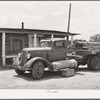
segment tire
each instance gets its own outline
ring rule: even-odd
[[[19,75],[23,75],[25,72],[26,71],[22,71],[18,69],[15,69],[15,72]]]
[[[44,74],[44,66],[43,62],[39,61],[38,61],[33,65],[32,70],[32,75],[33,79],[37,79],[37,80],[42,78]]]
[[[100,70],[100,58],[96,55],[94,56],[90,59],[90,66],[91,70],[97,71]]]

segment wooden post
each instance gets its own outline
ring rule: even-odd
[[[6,61],[5,48],[5,32],[3,32],[2,35],[2,66],[5,67],[6,65]]]
[[[70,28],[70,24],[71,14],[71,2],[69,6],[69,10],[68,23],[67,32],[69,33]],[[69,36],[67,36],[67,42],[69,40]]]
[[[67,36],[65,36],[66,41],[67,43]]]
[[[34,37],[34,47],[37,47],[37,36],[35,32]]]
[[[29,42],[28,40],[29,44],[29,47],[31,47],[31,37],[32,36],[28,35],[28,38]]]
[[[67,36],[65,36],[66,41],[67,40]]]
[[[29,47],[34,47],[34,39],[33,35],[28,35],[29,41]]]
[[[71,2],[69,8],[69,12],[68,23],[67,32],[69,32],[70,28],[70,24],[71,12]]]
[[[73,35],[71,35],[71,46],[73,43]]]
[[[55,38],[54,37],[53,33],[51,36],[51,39]]]
[[[66,44],[68,44],[67,36],[65,36]]]
[[[69,36],[65,36],[65,38],[68,46],[69,39]]]

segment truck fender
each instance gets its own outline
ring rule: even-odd
[[[41,57],[35,57],[31,59],[24,65],[24,67],[31,68],[32,68],[33,64],[38,61],[42,61],[44,63],[45,67],[48,67],[51,72],[53,68],[51,63],[47,61],[47,60]]]

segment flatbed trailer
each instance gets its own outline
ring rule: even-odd
[[[76,47],[75,53],[72,57],[72,55],[68,57],[76,59],[78,61],[78,65],[83,65],[87,64],[87,65],[89,69],[97,71],[100,70],[100,42],[79,42],[75,43],[79,45],[79,48],[78,50]],[[78,44],[82,44],[80,45]]]

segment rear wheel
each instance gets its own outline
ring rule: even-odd
[[[93,58],[92,56],[91,63],[91,69],[96,71],[99,70],[100,70],[100,58],[98,56],[94,56]]]
[[[100,57],[96,55],[94,56],[89,58],[87,62],[88,68],[92,70],[96,70],[94,71],[100,70]]]
[[[18,75],[22,75],[26,72],[18,69],[15,69],[15,71]]]
[[[38,61],[33,65],[32,72],[32,77],[35,79],[39,79],[43,77],[44,73],[44,66],[43,62],[39,61]]]

